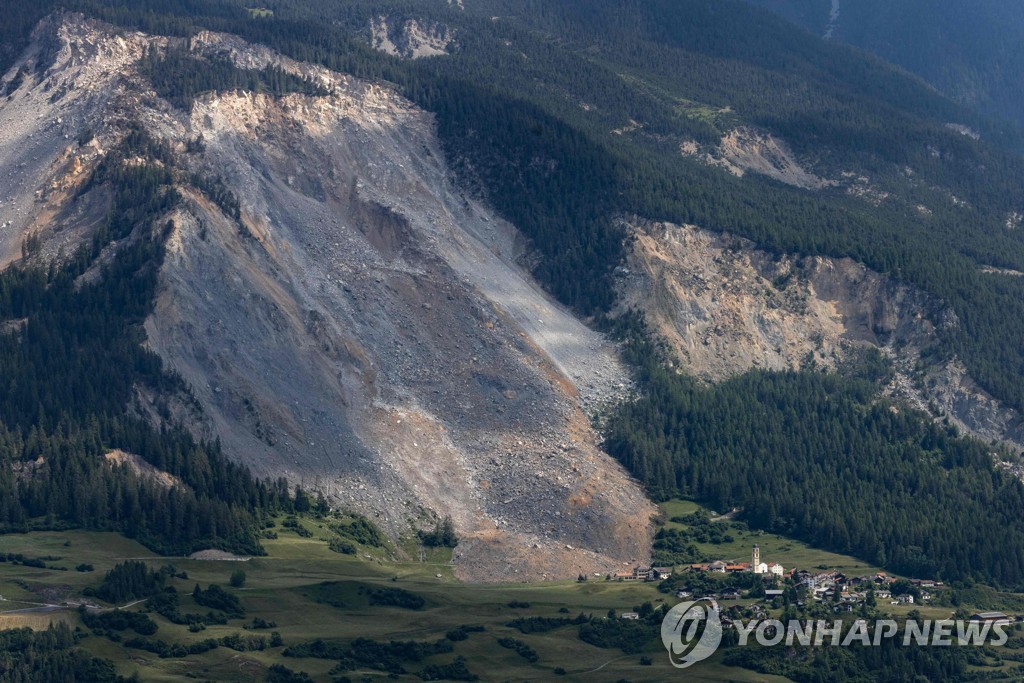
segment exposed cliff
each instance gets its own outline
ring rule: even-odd
[[[806,189],[817,190],[837,184],[816,175],[802,166],[785,142],[767,133],[742,126],[728,131],[722,136],[719,144],[708,147],[689,141],[681,143],[680,150],[684,156],[696,157],[711,165],[720,167],[739,177],[749,173],[761,174],[783,183]]]
[[[409,19],[397,21],[389,17],[382,15],[370,20],[371,46],[382,52],[407,59],[415,59],[446,55],[455,45],[455,39],[452,30],[440,23]]]
[[[713,382],[753,368],[780,370],[812,366],[835,369],[865,348],[877,348],[892,359],[894,374],[887,390],[939,418],[948,418],[964,430],[987,440],[1001,440],[1019,449],[1024,448],[1024,422],[1016,412],[1004,407],[974,383],[958,360],[934,360],[926,352],[938,346],[937,326],[957,326],[957,318],[938,301],[848,259],[771,255],[745,239],[692,227],[635,220],[629,226],[632,244],[626,266],[617,270],[622,306],[642,310],[657,333],[669,342],[684,371]]]

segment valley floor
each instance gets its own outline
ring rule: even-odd
[[[461,626],[484,627],[452,642],[450,652],[405,662],[397,680],[419,680],[430,665],[445,665],[464,657],[467,669],[481,680],[659,681],[674,680],[788,681],[722,663],[723,652],[683,673],[672,668],[656,634],[639,651],[628,655],[616,647],[600,648],[579,639],[580,626],[570,623],[542,633],[522,633],[508,623],[521,617],[573,618],[582,613],[602,619],[613,609],[618,616],[648,602],[655,606],[680,602],[670,593],[659,592],[658,584],[591,577],[586,581],[509,584],[464,584],[455,580],[448,549],[425,549],[421,556],[416,543],[381,548],[359,545],[355,556],[330,551],[332,518],[300,517],[300,531],[278,524],[264,543],[268,554],[262,558],[205,560],[160,557],[118,534],[79,531],[43,532],[0,536],[0,547],[8,561],[0,563],[0,628],[42,628],[62,620],[80,631],[79,645],[93,655],[114,661],[119,674],[147,681],[190,679],[223,681],[302,680],[266,678],[277,664],[317,680],[383,680],[388,673],[361,667],[331,674],[339,658],[290,657],[283,654],[288,647],[321,640],[329,644],[343,644],[362,637],[384,644],[391,641],[448,642],[445,636]],[[183,646],[234,635],[269,640],[272,633],[280,634],[281,644],[253,651],[239,651],[223,645],[202,654],[162,657],[138,647],[139,640],[132,631],[97,633],[85,627],[77,606],[83,602],[107,611],[110,606],[94,597],[83,597],[83,590],[97,587],[108,569],[127,559],[143,560],[152,570],[172,563],[177,576],[169,580],[182,599],[181,613],[204,611],[191,603],[193,586],[218,584],[239,598],[246,616],[194,632],[149,611],[158,631],[142,640]],[[766,560],[815,571],[826,567],[858,576],[878,571],[853,558],[815,550],[791,539],[751,531],[726,521],[732,531],[725,542],[695,544],[700,553],[731,560],[743,559],[756,541]],[[399,589],[424,600],[420,608],[375,605],[367,596],[381,589]],[[688,529],[677,520],[701,509],[691,502],[672,501],[663,506],[666,529]],[[1024,596],[990,592],[978,608],[1024,611]],[[925,605],[916,607],[924,618],[949,618],[952,608]],[[228,588],[230,575],[240,569],[245,573],[244,586]],[[914,606],[888,606],[884,611],[903,618]],[[146,610],[140,600],[118,606],[130,610]],[[743,599],[722,605],[748,607],[759,601]],[[17,563],[23,560],[40,559],[46,568]]]

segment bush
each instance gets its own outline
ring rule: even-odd
[[[418,610],[424,607],[426,602],[421,596],[406,590],[398,588],[382,587],[380,588],[368,588],[366,592],[371,605],[386,606],[394,606],[414,610]]]
[[[142,638],[133,638],[124,642],[124,646],[137,649],[141,649],[155,654],[162,658],[182,658],[192,655],[202,654],[218,647],[218,642],[214,639],[209,639],[191,644],[186,647],[179,644],[172,645],[162,640],[149,640]]]
[[[351,522],[335,524],[331,528],[338,534],[357,543],[368,546],[377,547],[385,547],[385,538],[378,528],[365,518],[357,515]]]
[[[511,649],[515,651],[530,663],[534,663],[539,660],[539,656],[534,649],[523,641],[511,638],[500,638],[497,643],[504,648]]]
[[[103,612],[97,612],[88,610],[83,607],[78,611],[85,626],[96,631],[117,631],[132,630],[141,635],[151,635],[157,632],[158,628],[157,624],[144,613],[119,610],[114,610]]]
[[[477,625],[462,625],[454,629],[450,630],[446,633],[446,638],[454,642],[462,641],[468,639],[470,633],[475,632],[481,632],[485,631],[485,627]]]
[[[329,549],[335,552],[342,554],[353,555],[357,554],[357,547],[351,541],[340,539],[332,539],[329,544]]]
[[[589,617],[581,613],[577,617],[573,618],[547,617],[538,616],[530,617],[522,617],[506,623],[507,626],[514,628],[525,634],[546,632],[569,625],[577,625],[585,623],[589,621]]]
[[[243,570],[239,569],[232,573],[229,580],[230,585],[234,588],[240,588],[244,586],[246,582],[246,574]]]
[[[459,656],[454,662],[447,664],[435,664],[429,665],[422,670],[419,675],[422,680],[429,681],[440,680],[463,681],[476,681],[480,678],[467,669],[464,657]]]
[[[254,617],[251,623],[243,628],[255,630],[263,630],[275,628],[277,626],[276,622],[266,620],[260,617]]]
[[[282,526],[294,532],[301,537],[306,538],[310,538],[313,534],[302,526],[298,519],[295,517],[288,517],[282,522]]]
[[[618,648],[627,654],[637,654],[658,635],[658,628],[645,622],[616,619],[600,619],[590,621],[580,626],[579,637],[583,641],[600,648]]]
[[[264,651],[267,647],[267,639],[262,636],[247,636],[235,633],[224,637],[220,639],[219,644],[239,652],[258,651]]]
[[[204,592],[197,583],[192,594],[193,599],[200,605],[215,610],[219,610],[229,617],[234,618],[241,618],[245,616],[245,611],[237,597],[227,592],[219,586],[211,585]]]
[[[313,683],[313,679],[307,674],[303,672],[297,672],[278,664],[270,666],[266,680],[267,683]]]
[[[363,667],[400,674],[406,672],[402,662],[416,662],[435,655],[453,652],[452,642],[444,639],[433,642],[401,641],[380,642],[360,637],[347,644],[326,642],[321,639],[287,647],[282,654],[286,657],[330,659],[340,661],[333,673],[352,671]]]

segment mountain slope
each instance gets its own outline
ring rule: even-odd
[[[765,11],[734,1],[624,2],[353,2],[280,0],[270,13],[251,13],[232,2],[83,0],[71,3],[116,24],[73,45],[39,35],[23,65],[3,77],[11,114],[42,113],[24,150],[9,137],[7,175],[26,179],[6,253],[44,267],[107,213],[109,194],[129,171],[166,193],[158,226],[166,256],[146,342],[192,386],[171,396],[141,386],[130,409],[159,425],[183,421],[262,473],[281,474],[371,514],[395,534],[429,526],[450,511],[462,536],[459,563],[467,578],[562,575],[646,556],[649,505],[622,470],[600,453],[586,414],[629,386],[613,349],[545,295],[525,272],[576,314],[621,336],[640,378],[636,400],[614,409],[609,446],[654,495],[690,494],[720,506],[743,505],[748,522],[911,571],[1012,582],[1024,581],[1024,558],[999,558],[1024,532],[973,526],[954,554],[935,535],[970,501],[975,519],[989,508],[1008,521],[1019,517],[1020,484],[996,465],[1018,466],[1009,450],[957,438],[956,423],[1013,446],[1024,391],[1024,329],[1024,248],[1019,227],[1024,161],[1012,151],[1015,132],[943,97],[923,81],[854,49],[818,39]],[[829,468],[857,464],[837,434],[871,434],[857,442],[885,499],[873,525],[858,519],[873,490],[858,479],[857,504],[837,507],[839,479]],[[100,64],[92,90],[115,96],[107,105],[63,84],[60,64]],[[909,510],[900,495],[917,473],[938,491],[931,518]],[[103,282],[103,265],[134,242],[120,230],[113,246],[101,229],[92,241],[102,252],[84,280]],[[743,483],[693,470],[693,443],[702,457],[746,467]],[[794,472],[815,470],[814,514],[796,514],[803,495]],[[629,305],[638,306],[673,345],[660,345]],[[679,375],[677,363],[701,376],[725,383],[708,387]],[[893,376],[888,391],[933,414],[883,398],[879,384]],[[726,424],[713,419],[718,401],[737,405]],[[425,35],[434,41],[430,56],[414,48]],[[103,153],[124,138],[124,158]],[[965,551],[984,559],[968,567],[958,560]],[[753,357],[776,371],[750,373]],[[620,266],[648,277],[630,284]],[[703,315],[716,325],[686,327]],[[820,420],[797,419],[812,406]],[[126,50],[125,64],[104,56]]]
[[[882,391],[986,441],[1004,443],[1017,451],[1024,450],[1024,420],[1018,412],[1001,404],[975,383],[957,359],[933,356],[944,328],[957,325],[956,316],[940,301],[848,259],[769,254],[747,240],[688,226],[633,221],[629,226],[632,246],[625,267],[618,269],[617,285],[622,309],[642,311],[654,331],[672,350],[675,362],[688,375],[712,382],[721,382],[753,370],[787,371],[814,368],[845,372],[864,364],[874,351],[889,362]]]
[[[888,273],[942,299],[962,322],[942,337],[942,353],[958,355],[977,382],[1001,402],[1024,409],[1021,385],[1011,379],[1024,365],[1024,352],[1002,341],[1024,332],[1020,282],[987,276],[993,269],[1024,270],[1024,244],[1014,226],[1023,212],[1017,190],[1024,175],[1024,160],[1005,149],[1020,147],[1019,135],[947,100],[918,80],[858,51],[811,38],[784,21],[741,2],[612,3],[514,3],[486,0],[464,7],[439,3],[278,3],[272,18],[259,19],[218,1],[200,9],[171,0],[154,0],[129,6],[110,0],[90,5],[90,10],[125,24],[187,33],[201,27],[223,28],[275,46],[294,57],[315,60],[370,78],[396,81],[410,98],[436,115],[441,142],[462,184],[479,190],[494,208],[523,232],[536,252],[535,275],[560,300],[587,314],[607,312],[614,304],[609,273],[623,256],[622,237],[609,217],[628,214],[734,232],[771,251],[855,258],[877,272]],[[739,182],[703,165],[706,160],[726,158],[737,140],[765,141],[788,152],[790,169],[799,168],[822,191],[783,190],[754,171]],[[452,40],[444,56],[409,61],[375,52],[371,46],[373,20],[384,15],[395,26],[411,21],[448,27]],[[763,169],[778,161],[741,150]]]
[[[749,0],[754,4],[770,9],[820,35],[857,46],[874,53],[919,75],[952,99],[994,116],[1024,123],[1024,9],[1018,4],[991,0],[944,0],[938,1],[902,0],[895,2],[824,0]]]
[[[452,515],[462,541],[456,557],[464,577],[482,580],[567,576],[645,557],[651,507],[620,468],[598,450],[583,408],[605,402],[628,381],[610,346],[548,298],[515,263],[521,249],[515,229],[451,186],[429,116],[388,89],[286,59],[228,36],[203,32],[190,41],[191,58],[262,71],[271,66],[309,82],[328,95],[261,95],[238,91],[202,96],[185,112],[155,96],[138,66],[148,55],[181,47],[169,39],[115,31],[74,14],[43,23],[22,63],[33,71],[0,106],[0,117],[34,127],[10,129],[3,148],[4,173],[23,180],[5,234],[5,257],[14,259],[26,234],[32,233],[41,259],[89,234],[91,203],[100,201],[81,179],[133,127],[169,147],[188,174],[176,185],[182,198],[171,213],[156,305],[146,324],[148,346],[189,384],[201,414],[198,418],[188,399],[171,402],[171,411],[261,475],[285,476],[369,514],[394,534],[433,524],[435,516]],[[139,390],[140,409],[160,420],[164,398]]]

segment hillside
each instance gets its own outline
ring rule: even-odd
[[[898,2],[844,2],[840,0],[751,0],[756,4],[774,11],[819,35],[863,48],[920,76],[952,99],[995,117],[1024,123],[1024,82],[1021,75],[1024,68],[1024,12],[1020,6],[995,0],[970,1],[952,0],[925,2],[906,0]]]
[[[650,508],[622,470],[599,450],[583,410],[607,403],[628,380],[611,347],[555,303],[516,265],[521,239],[515,229],[452,187],[427,115],[389,89],[290,60],[220,33],[193,36],[187,59],[257,72],[273,68],[315,86],[324,94],[274,96],[235,91],[201,98],[183,110],[157,98],[142,74],[169,67],[176,41],[134,33],[120,35],[79,15],[62,15],[42,24],[21,64],[34,72],[0,104],[0,117],[32,128],[6,127],[2,144],[5,175],[18,173],[28,187],[47,188],[45,195],[21,192],[7,222],[7,261],[15,259],[25,234],[36,242],[30,260],[44,262],[94,236],[93,219],[75,208],[103,204],[96,168],[121,164],[181,168],[170,184],[181,198],[165,210],[165,249],[154,305],[145,322],[147,347],[189,386],[188,396],[165,396],[136,385],[134,409],[158,422],[175,418],[262,477],[283,477],[371,514],[391,533],[405,533],[449,514],[461,534],[460,566],[468,578],[561,575],[643,557]],[[115,158],[110,152],[133,134],[168,152],[166,158]],[[519,564],[497,559],[508,555],[523,558]]]
[[[1011,585],[1024,583],[1024,559],[998,555],[1024,537],[1018,524],[972,534],[979,564],[957,565],[931,537],[968,502],[1007,521],[1017,519],[1023,359],[1024,310],[1020,135],[902,71],[739,2],[329,2],[278,2],[253,13],[233,2],[76,0],[61,14],[46,2],[14,10],[5,30],[0,172],[10,183],[0,244],[7,270],[8,366],[26,368],[8,392],[11,461],[36,461],[42,438],[66,435],[62,406],[71,405],[78,456],[103,479],[94,457],[116,449],[135,454],[202,493],[261,516],[289,506],[296,485],[371,516],[394,538],[412,538],[449,515],[461,540],[455,554],[461,577],[476,580],[565,577],[643,559],[649,551],[651,497],[683,494],[746,510],[750,522],[910,571],[936,571]],[[786,473],[810,466],[824,478],[844,432],[870,435],[862,443],[887,504],[870,530],[850,534],[869,496],[820,518],[756,514],[801,505]],[[693,443],[727,445],[739,465],[767,453],[779,466],[747,470],[743,487],[696,475],[679,420],[709,425]],[[900,489],[918,466],[929,483],[962,474],[964,486],[935,500],[936,512],[924,521],[901,514]],[[164,432],[182,441],[171,450],[244,464],[231,484],[213,483],[191,454],[164,468]],[[20,491],[10,525],[53,525],[38,495]],[[112,310],[85,363],[73,356],[92,329],[74,315]],[[837,398],[816,422],[789,419],[825,393]],[[40,393],[41,378],[75,367],[79,383]],[[745,392],[729,422],[716,424],[707,408]],[[69,502],[61,507],[62,523],[80,524],[87,514]],[[17,332],[50,323],[21,350]],[[749,427],[775,435],[761,453]],[[109,392],[95,386],[92,377],[119,378]],[[881,476],[888,456],[898,477]],[[921,550],[895,556],[897,544]]]
[[[1024,130],[1014,123],[1018,11],[983,2],[960,23],[964,3],[871,3],[713,0],[272,0],[256,8],[234,0],[43,0],[9,5],[0,29],[0,563],[1,596],[32,611],[1,610],[0,626],[46,627],[53,616],[82,630],[0,631],[0,681],[9,662],[24,680],[53,680],[58,669],[82,680],[206,678],[288,682],[385,675],[410,680],[490,679],[661,680],[668,676],[657,627],[680,592],[722,594],[730,614],[860,619],[967,616],[967,610],[1024,610]],[[699,673],[707,680],[978,680],[1019,674],[1016,631],[1007,650],[888,647],[820,653],[792,647],[727,649]],[[821,593],[810,570],[851,572],[920,597],[923,581],[939,589],[929,604],[878,603],[873,590]],[[749,559],[752,545],[808,572],[771,579],[784,592],[767,600],[765,575],[682,570],[692,564]],[[618,574],[664,562],[651,585]]]

